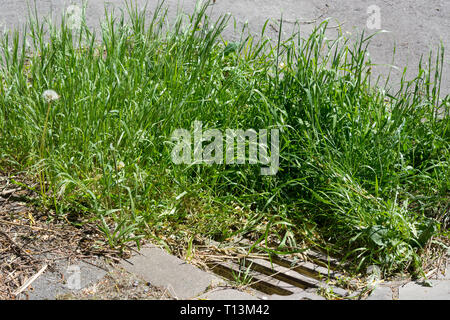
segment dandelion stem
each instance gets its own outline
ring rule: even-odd
[[[46,200],[45,179],[45,172],[44,174],[45,168],[45,156],[44,152],[45,144],[45,137],[48,125],[48,120],[51,107],[51,102],[48,102],[48,106],[42,135],[41,139],[40,150],[40,156],[43,162],[43,168],[39,175],[40,177],[40,182],[41,192],[43,199],[44,206],[45,206]]]

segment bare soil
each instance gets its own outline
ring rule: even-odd
[[[130,252],[124,251],[112,250],[104,242],[104,238],[92,223],[84,223],[80,226],[75,226],[73,222],[55,217],[51,209],[41,209],[33,203],[38,194],[20,185],[25,185],[34,188],[38,186],[20,176],[10,176],[0,173],[0,299],[26,299],[33,294],[34,285],[37,280],[18,294],[20,288],[43,268],[47,269],[39,276],[51,282],[65,283],[64,274],[61,270],[61,265],[75,264],[80,261],[109,271],[103,279],[81,290],[77,290],[54,298],[63,299],[170,299],[170,294],[115,266],[120,259],[129,257]]]

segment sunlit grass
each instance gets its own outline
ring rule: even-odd
[[[180,17],[168,28],[164,9],[158,7],[151,21],[145,21],[145,15],[129,5],[128,19],[105,16],[101,34],[96,35],[84,23],[78,31],[70,30],[64,20],[58,28],[30,18],[26,30],[31,48],[26,48],[18,33],[3,35],[0,77],[0,165],[46,179],[48,184],[43,203],[59,217],[74,212],[82,218],[95,221],[112,247],[147,236],[169,235],[181,244],[196,236],[224,240],[235,235],[246,235],[251,238],[278,240],[280,252],[313,245],[344,256],[358,269],[376,263],[387,273],[402,270],[419,271],[421,251],[432,237],[442,232],[448,217],[449,189],[449,97],[442,99],[439,91],[443,52],[441,47],[429,69],[421,66],[419,75],[412,81],[403,80],[397,93],[388,94],[383,86],[370,83],[370,65],[365,50],[371,38],[363,36],[353,45],[342,36],[330,40],[326,38],[327,22],[322,23],[306,40],[298,31],[286,40],[271,41],[247,37],[239,43],[225,43],[220,37],[230,18],[225,16],[213,23],[206,17],[204,5],[187,20]],[[276,176],[262,176],[255,165],[175,165],[170,157],[173,144],[170,138],[173,131],[179,128],[191,129],[194,120],[202,121],[205,128],[280,129],[280,170]],[[49,104],[42,95],[49,88],[61,97]]]

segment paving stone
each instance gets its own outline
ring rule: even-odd
[[[142,248],[139,255],[136,255],[121,264],[123,268],[142,277],[153,285],[160,287],[167,288],[169,293],[175,298],[184,299],[194,298],[205,292],[209,287],[224,283],[221,279],[209,273],[205,272],[170,254],[159,248],[152,246]]]
[[[63,294],[71,292],[76,292],[93,284],[100,280],[106,275],[106,271],[102,269],[86,263],[81,260],[70,265],[62,263],[56,267],[63,275],[65,277],[61,279],[61,275],[51,272],[47,269],[40,277],[33,282],[31,286],[20,295],[18,299],[41,300],[52,300]]]
[[[392,289],[389,287],[381,286],[377,286],[372,292],[368,298],[366,299],[369,300],[392,300]]]
[[[430,280],[430,283],[434,286],[430,287],[427,287],[413,282],[409,283],[404,286],[399,288],[399,300],[450,300],[450,280]]]
[[[204,300],[259,300],[258,298],[252,295],[238,290],[226,288],[227,289],[216,289],[206,293],[202,295],[195,299]]]

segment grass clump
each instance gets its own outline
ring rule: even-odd
[[[247,235],[256,239],[278,239],[280,252],[311,245],[345,255],[355,268],[360,269],[370,264],[378,264],[386,274],[409,269],[414,272],[421,269],[421,253],[432,237],[447,231],[449,195],[449,97],[440,98],[440,75],[443,59],[443,48],[438,52],[435,73],[420,66],[418,76],[411,81],[403,80],[397,93],[387,93],[385,86],[371,82],[370,71],[372,66],[366,55],[370,37],[363,36],[352,44],[341,35],[332,40],[327,39],[327,21],[323,23],[304,39],[298,30],[287,39],[273,42],[265,38],[242,37],[240,42],[229,43],[220,38],[229,20],[227,15],[212,23],[206,15],[207,3],[186,19],[180,15],[169,27],[162,5],[158,7],[150,21],[145,21],[146,14],[129,5],[127,18],[106,13],[99,36],[82,23],[80,30],[71,30],[64,19],[59,27],[41,22],[32,15],[22,35],[29,38],[30,49],[18,33],[3,35],[0,77],[0,165],[45,178],[49,191],[42,202],[58,216],[73,214],[96,221],[112,247],[150,235],[169,234],[178,242],[198,235],[223,240],[234,235]],[[262,176],[256,165],[175,165],[171,158],[173,131],[180,128],[191,129],[195,120],[202,121],[204,129],[280,129],[280,168],[276,176]],[[41,95],[47,89],[53,89],[60,97],[50,104]]]

